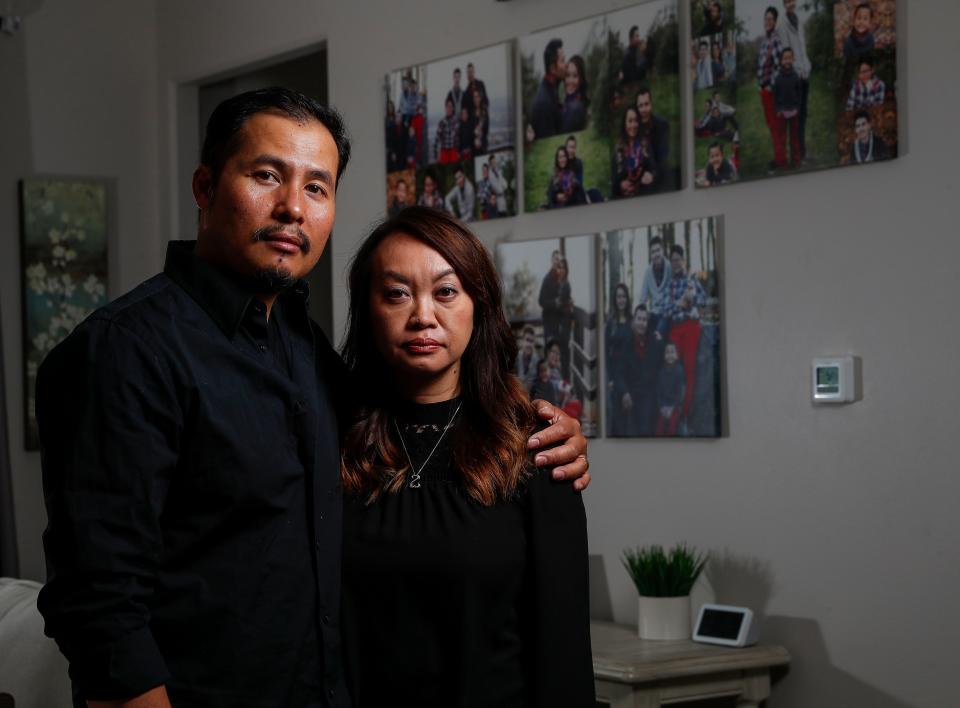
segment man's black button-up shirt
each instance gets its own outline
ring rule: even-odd
[[[47,357],[38,374],[37,403],[49,524],[44,537],[49,577],[38,603],[50,634],[69,660],[77,700],[128,698],[165,683],[174,706],[233,707],[325,706],[347,701],[342,685],[338,633],[342,499],[334,493],[340,472],[333,387],[343,380],[339,359],[306,313],[306,286],[300,282],[278,298],[268,320],[261,304],[238,282],[195,257],[190,243],[170,243],[164,272],[93,314]]]

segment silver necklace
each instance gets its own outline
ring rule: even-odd
[[[408,483],[408,487],[416,489],[421,487],[421,474],[447,432],[450,428],[461,407],[462,402],[457,405],[440,436],[421,466],[419,470],[417,470],[408,451],[402,434],[395,417],[393,421],[404,451],[409,463],[412,474]]]

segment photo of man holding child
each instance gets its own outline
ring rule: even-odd
[[[604,382],[606,431],[608,437],[719,437],[722,431],[720,336],[720,295],[717,258],[720,222],[715,217],[607,232],[604,242]]]

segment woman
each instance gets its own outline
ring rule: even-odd
[[[647,137],[640,134],[640,120],[638,110],[631,106],[626,109],[621,129],[621,133],[617,147],[617,160],[614,166],[613,192],[616,197],[627,197],[652,192],[656,173],[656,168]]]
[[[714,79],[714,85],[727,80],[725,67],[722,56],[722,48],[719,42],[713,42],[711,45],[711,69]]]
[[[624,389],[623,375],[624,363],[628,357],[628,353],[633,334],[631,328],[631,297],[626,285],[619,282],[615,287],[613,302],[606,324],[605,333],[605,359],[608,382],[608,390],[612,393],[616,389]],[[621,401],[616,401],[611,394],[608,409],[608,435],[616,437],[627,435],[626,421],[622,414]]]
[[[555,165],[554,174],[548,186],[547,199],[547,208],[554,208],[582,204],[586,204],[586,197],[582,186],[576,178],[567,154],[566,147],[560,146],[555,153]]]
[[[380,225],[361,246],[350,269],[351,300],[344,356],[357,381],[363,381],[358,411],[342,442],[342,482],[347,499],[344,512],[343,623],[346,671],[355,706],[469,706],[497,708],[594,704],[588,616],[585,519],[581,499],[568,487],[554,485],[530,467],[524,443],[534,423],[528,398],[512,370],[517,345],[502,311],[499,280],[485,247],[459,221],[441,212],[414,207]]]
[[[565,93],[561,118],[561,132],[566,133],[580,131],[586,128],[588,113],[589,102],[584,60],[579,55],[575,55],[568,61],[564,85]]]
[[[472,157],[473,151],[475,120],[470,114],[465,105],[460,112],[458,127],[458,138],[459,158],[462,160],[468,160]]]
[[[489,116],[487,108],[483,100],[483,96],[481,92],[478,88],[474,88],[471,95],[473,106],[473,155],[479,155],[487,153],[489,128]]]

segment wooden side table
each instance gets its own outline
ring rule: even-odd
[[[666,641],[640,640],[634,629],[609,623],[593,622],[591,626],[595,685],[598,703],[616,708],[657,708],[679,702],[736,696],[738,708],[757,708],[771,693],[770,671],[772,667],[789,664],[790,656],[786,649],[778,645],[760,644],[743,648],[732,648],[696,643],[690,640]]]

